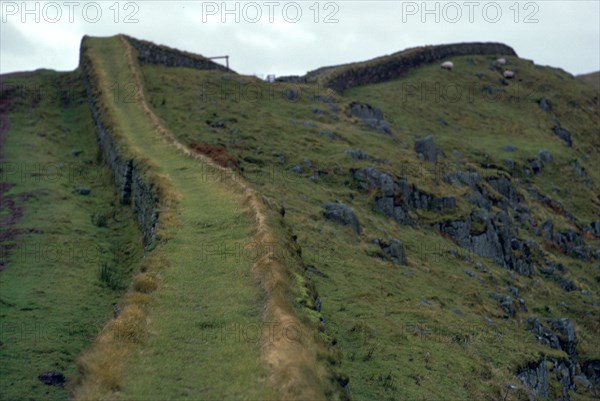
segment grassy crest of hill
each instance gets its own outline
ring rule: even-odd
[[[528,317],[535,317],[545,325],[555,319],[568,317],[576,329],[576,351],[580,361],[598,361],[598,259],[599,240],[589,231],[600,214],[599,174],[595,167],[600,157],[599,112],[596,94],[564,71],[536,66],[528,61],[509,56],[506,67],[496,65],[496,56],[454,56],[454,71],[441,70],[437,64],[423,66],[396,80],[353,88],[341,96],[318,85],[262,82],[254,78],[225,73],[142,65],[147,95],[155,111],[184,144],[205,149],[213,147],[238,162],[242,175],[264,194],[285,207],[285,219],[294,231],[306,266],[306,276],[320,293],[319,313],[325,339],[339,351],[342,371],[351,379],[345,390],[355,399],[445,399],[527,399],[530,390],[515,375],[547,359],[551,377],[560,377],[558,367],[571,362],[565,347],[550,347],[537,341]],[[470,187],[452,182],[448,177],[464,170],[479,176],[488,207],[486,216],[506,210],[516,244],[530,244],[536,251],[510,251],[515,260],[530,258],[531,274],[520,274],[480,255],[477,249],[463,248],[436,227],[472,218],[470,238],[483,234],[490,222],[473,200]],[[366,182],[356,171],[369,166],[401,183],[403,178],[418,188],[413,193],[436,198],[452,197],[457,205],[439,209],[414,206],[407,214],[412,224],[399,224],[376,207],[385,186]],[[574,257],[553,240],[542,237],[538,230],[551,218],[555,234],[572,231],[582,236],[592,253],[583,258]],[[324,218],[323,203],[340,201],[353,208],[362,228],[361,234]],[[439,151],[437,164],[420,159],[413,148],[418,138],[431,134]],[[401,241],[408,259],[405,265],[394,265],[378,239]],[[590,399],[592,392],[578,381],[577,399]],[[551,399],[563,391],[554,378],[548,385]],[[516,71],[516,78],[508,81],[501,76],[504,68]],[[552,158],[539,166],[542,150],[549,152]],[[567,129],[572,147],[558,135]],[[555,272],[547,266],[561,266],[565,274]],[[371,119],[359,115],[367,109]],[[505,189],[497,182],[509,182]],[[519,201],[507,200],[513,194]]]
[[[600,71],[591,73],[587,74],[583,74],[576,77],[585,83],[595,90],[599,93],[600,93]]]

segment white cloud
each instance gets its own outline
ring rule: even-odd
[[[268,22],[269,10],[262,1],[258,1],[262,18],[259,23],[244,22],[244,17],[255,18],[257,9],[248,2],[238,2],[238,15],[222,13],[221,2],[179,1],[135,1],[133,6],[124,1],[118,2],[118,16],[113,2],[98,2],[103,13],[97,23],[89,23],[82,11],[87,2],[82,1],[74,16],[74,22],[69,22],[64,8],[62,20],[54,24],[35,23],[31,14],[23,24],[20,13],[9,15],[6,4],[21,6],[22,2],[2,1],[2,16],[7,22],[0,22],[0,71],[32,70],[40,67],[69,70],[77,66],[80,39],[83,35],[106,36],[122,33],[209,56],[229,54],[234,69],[241,73],[275,73],[279,75],[298,74],[323,66],[367,59],[415,46],[466,41],[500,41],[512,46],[521,56],[543,64],[559,67],[573,73],[582,73],[600,69],[600,1],[480,2],[473,15],[473,22],[469,22],[469,9],[457,0],[461,16],[455,24],[447,21],[457,16],[449,2],[361,1],[316,2],[299,2],[302,14],[297,23],[290,23],[297,9],[293,2],[281,1],[272,14],[274,22]],[[495,9],[492,3],[500,5],[501,17],[497,23],[489,22]],[[533,12],[538,23],[524,23],[525,17]],[[139,23],[123,23],[129,13],[131,18],[138,19]],[[88,7],[87,19],[94,16],[94,7]],[[422,3],[429,9],[437,12],[423,14]],[[227,2],[227,8],[235,11],[235,2]],[[328,15],[338,23],[323,23]],[[48,2],[40,2],[41,9]],[[287,17],[282,11],[287,6]],[[487,7],[487,16],[481,11]]]

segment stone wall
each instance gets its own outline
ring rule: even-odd
[[[138,225],[143,235],[145,249],[154,242],[158,220],[159,198],[156,189],[143,172],[139,163],[131,157],[127,156],[118,143],[118,139],[113,135],[109,120],[102,115],[97,94],[97,90],[93,66],[85,53],[85,37],[81,43],[80,56],[80,66],[87,95],[87,100],[91,112],[99,147],[105,161],[113,175],[121,203],[132,205]]]
[[[131,37],[124,36],[137,51],[140,64],[154,64],[169,67],[183,67],[202,70],[217,70],[227,72],[234,72],[220,64],[214,62],[202,56],[155,44],[151,42],[136,39]]]
[[[517,56],[516,52],[510,47],[500,43],[461,43],[457,44],[443,45],[411,49],[366,62],[343,65],[338,67],[324,67],[308,73],[305,77],[306,82],[320,81],[320,76],[324,79],[320,83],[341,93],[349,88],[362,85],[379,83],[395,79],[405,74],[412,69],[427,64],[444,60],[453,57],[468,55],[482,55]]]

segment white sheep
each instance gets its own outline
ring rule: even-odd
[[[513,71],[509,70],[505,70],[503,73],[504,78],[509,79],[510,79],[514,78],[515,74]]]
[[[454,66],[453,62],[449,61],[446,61],[441,64],[441,68],[449,70],[452,70]]]
[[[506,58],[498,58],[496,61],[497,64],[501,65],[505,65],[507,63]]]

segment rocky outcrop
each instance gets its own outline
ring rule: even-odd
[[[518,376],[522,383],[530,389],[533,400],[537,400],[540,397],[548,397],[550,394],[550,386],[548,378],[548,372],[546,360],[544,359],[537,363],[531,363],[520,372]]]
[[[308,73],[305,77],[306,82],[318,81],[325,86],[342,93],[349,88],[363,85],[380,83],[398,78],[415,68],[431,63],[437,62],[452,57],[467,55],[493,55],[516,56],[515,50],[501,43],[459,43],[457,44],[431,46],[409,49],[387,56],[364,62],[332,67],[324,67]]]
[[[493,214],[481,210],[470,215],[464,220],[448,221],[436,224],[438,230],[451,238],[460,246],[467,249],[480,256],[490,258],[497,264],[515,271],[524,276],[532,276],[534,269],[534,257],[539,248],[537,243],[520,239],[513,235],[507,214],[503,211]]]
[[[568,318],[547,319],[543,322],[536,317],[530,317],[527,321],[530,330],[535,336],[539,343],[564,352],[568,355],[568,359],[557,358],[543,359],[537,362],[532,362],[518,372],[518,376],[522,383],[529,388],[531,399],[536,401],[540,397],[549,397],[566,401],[571,400],[571,393],[598,395],[598,388],[600,384],[600,361],[591,360],[580,362],[576,348],[577,338],[575,327],[572,321]],[[560,383],[561,392],[560,396],[552,393],[551,381],[556,380]]]
[[[355,117],[360,120],[361,124],[369,129],[377,131],[381,133],[390,134],[392,133],[389,122],[385,121],[381,110],[366,103],[353,102],[348,105],[347,115],[351,117]]]
[[[105,162],[111,171],[115,182],[121,203],[132,206],[139,227],[143,235],[145,248],[148,248],[154,240],[158,221],[159,200],[156,188],[149,180],[141,163],[137,161],[124,150],[113,133],[109,119],[101,113],[102,108],[99,103],[98,90],[96,84],[95,71],[85,51],[86,43],[85,37],[81,42],[80,59],[80,66],[82,70],[83,81],[87,92],[87,100],[91,112],[99,147]]]
[[[150,42],[133,38],[134,37],[124,36],[138,52],[138,59],[141,64],[154,64],[169,67],[182,67],[203,70],[217,70],[227,72],[234,72],[228,68],[199,55],[186,52]]]
[[[456,207],[456,199],[453,197],[437,197],[422,191],[413,184],[411,184],[405,179],[396,180],[390,175],[372,167],[360,169],[351,170],[351,174],[358,182],[361,189],[365,191],[378,191],[375,201],[375,210],[379,211],[391,218],[402,224],[414,224],[415,222],[408,212],[418,209],[437,211],[451,210]]]

